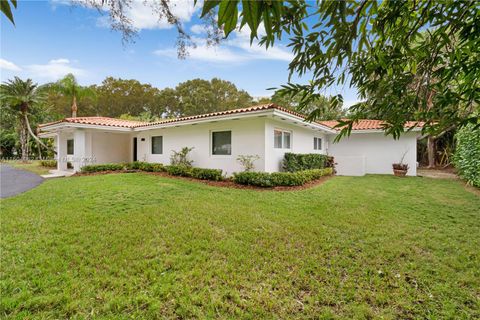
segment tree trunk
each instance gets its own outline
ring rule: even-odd
[[[21,159],[24,163],[28,161],[28,134],[24,118],[20,116],[20,121],[19,136],[21,147]]]
[[[37,147],[38,159],[41,160],[42,160],[42,153],[41,146],[38,142],[36,143]]]
[[[427,144],[428,162],[428,168],[434,168],[435,166],[435,137],[431,135],[429,135],[427,139]]]
[[[23,118],[29,133],[35,140],[38,143],[44,147],[48,150],[49,149],[53,151],[56,155],[56,150],[50,148],[41,141],[33,132],[29,123],[28,117],[26,113],[24,113]]]

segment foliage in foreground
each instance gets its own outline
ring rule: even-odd
[[[133,173],[56,179],[46,181],[38,187],[16,197],[1,200],[0,247],[2,253],[0,273],[0,313],[5,319],[126,318],[148,319],[171,318],[311,319],[315,318],[340,319],[446,319],[450,318],[473,319],[480,317],[478,302],[479,289],[480,239],[479,197],[465,191],[462,184],[456,181],[421,178],[398,179],[388,176],[336,177],[317,187],[299,191],[277,192],[218,188],[179,179]]]
[[[456,134],[457,144],[454,156],[454,162],[460,176],[469,183],[477,187],[480,187],[480,128],[476,128],[473,124],[460,129]]]

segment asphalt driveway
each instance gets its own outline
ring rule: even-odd
[[[29,190],[33,188],[42,183],[44,179],[38,175],[28,171],[16,169],[8,165],[4,164],[0,164],[0,198],[5,198],[13,196]]]

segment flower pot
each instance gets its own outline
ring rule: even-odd
[[[394,175],[398,177],[402,177],[406,176],[408,170],[398,169],[393,169],[394,173]]]

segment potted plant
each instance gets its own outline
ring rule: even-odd
[[[408,150],[403,154],[403,155],[400,162],[392,164],[393,170],[395,176],[402,177],[406,176],[407,173],[409,168],[408,164],[403,163],[404,158]]]

